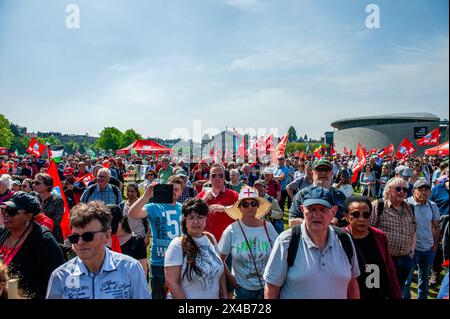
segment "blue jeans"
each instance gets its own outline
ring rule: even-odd
[[[150,279],[152,294],[152,299],[166,299],[165,280],[164,267],[162,266],[158,266],[150,265]]]
[[[413,268],[413,259],[407,255],[405,256],[392,256],[392,259],[395,267],[398,280],[401,291],[403,291],[404,286],[412,268]]]
[[[250,290],[240,287],[235,289],[235,293],[236,299],[264,299],[264,289],[254,290]]]
[[[403,299],[411,299],[411,287],[410,287],[414,271],[418,265],[418,299],[428,299],[429,283],[430,273],[434,258],[435,254],[433,250],[423,252],[416,250],[414,255],[413,262],[413,266],[407,279],[404,287],[402,291]]]
[[[449,296],[449,272],[448,270],[443,280],[442,281],[440,290],[437,297],[439,299],[448,298]]]
[[[277,220],[273,220],[272,223],[273,226],[278,234],[279,234],[284,231],[284,226],[283,219],[279,219]]]

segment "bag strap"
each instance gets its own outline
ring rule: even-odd
[[[296,256],[298,248],[300,236],[301,236],[301,224],[297,224],[292,227],[292,234],[288,249],[288,254],[287,259],[288,267],[292,267],[294,263]]]
[[[331,225],[332,227],[335,231],[343,247],[349,261],[350,265],[352,265],[353,253],[353,249],[351,241],[349,234],[337,226]]]
[[[257,273],[258,279],[262,288],[264,288],[264,284],[263,286],[260,276],[260,275],[257,268],[256,262],[254,257],[250,246],[246,235],[241,225],[239,219],[237,222],[242,232],[246,242],[248,248],[254,265],[256,273]]]
[[[264,225],[265,232],[266,234],[272,250],[273,247],[273,244],[272,243],[269,235],[268,232],[266,224],[266,222],[265,220],[263,225]]]

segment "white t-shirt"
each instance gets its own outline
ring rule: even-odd
[[[225,255],[232,254],[232,273],[236,278],[238,284],[242,287],[249,290],[258,290],[262,288],[261,283],[264,285],[264,280],[262,277],[274,243],[278,235],[271,223],[266,223],[268,236],[263,226],[257,227],[249,227],[240,221],[242,227],[248,240],[255,262],[254,263],[243,233],[237,222],[233,223],[226,228],[219,243],[220,252]],[[256,262],[257,272],[255,269]]]
[[[352,186],[353,185],[347,184],[343,185],[342,184],[339,188],[344,194],[347,198],[348,197],[354,194],[354,190]],[[338,186],[337,185],[336,182],[333,186],[334,187]]]
[[[181,271],[180,284],[187,299],[220,299],[220,279],[224,271],[224,266],[219,254],[217,243],[213,235],[214,247],[206,235],[199,238],[193,238],[199,249],[196,259],[196,264],[202,272],[202,276],[197,275],[195,272],[192,272],[192,281],[188,280],[187,275],[183,276],[187,266],[186,261],[186,256],[183,257],[182,244],[181,237],[177,237],[172,240],[165,254],[164,261],[164,266],[182,266]]]

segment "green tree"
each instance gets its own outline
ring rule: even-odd
[[[294,127],[292,126],[290,126],[288,130],[288,140],[289,142],[293,142],[297,141],[298,138],[297,137],[296,131]]]
[[[112,150],[113,152],[120,148],[121,144],[122,136],[122,132],[116,128],[112,127],[107,127],[102,130],[102,131],[98,140],[97,140],[96,144],[99,148],[104,150],[107,151]]]
[[[143,137],[132,129],[127,129],[122,135],[121,139],[120,148],[122,148],[126,147],[135,141],[143,139]]]
[[[16,149],[21,154],[22,154],[26,153],[26,149],[27,149],[31,139],[26,136],[22,136],[24,137],[13,137],[11,143],[10,149],[13,153]]]
[[[12,132],[10,128],[10,122],[3,116],[5,115],[0,114],[0,146],[8,148],[11,146],[12,139],[14,138],[14,134]]]
[[[61,139],[60,141],[57,137],[53,136],[49,136],[51,137],[48,137],[44,139],[45,143],[43,144],[54,145],[62,145]]]
[[[76,142],[72,140],[71,140],[65,144],[64,145],[65,152],[67,152],[69,154],[73,154],[80,150],[80,145]]]

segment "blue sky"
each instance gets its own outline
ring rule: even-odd
[[[122,130],[133,128],[144,136],[169,137],[179,127],[193,133],[193,120],[200,120],[202,130],[209,128],[237,127],[262,133],[276,128],[282,136],[292,124],[299,135],[318,137],[331,129],[331,121],[347,117],[410,112],[431,112],[443,118],[449,118],[449,67],[448,0],[388,0],[384,1],[334,0],[70,0],[0,0],[0,110],[10,121],[26,126],[32,131],[56,131],[96,135],[106,126],[115,126]],[[376,3],[380,9],[380,29],[368,29],[365,25],[367,4]],[[80,10],[80,29],[66,28],[66,5],[77,4]]]

